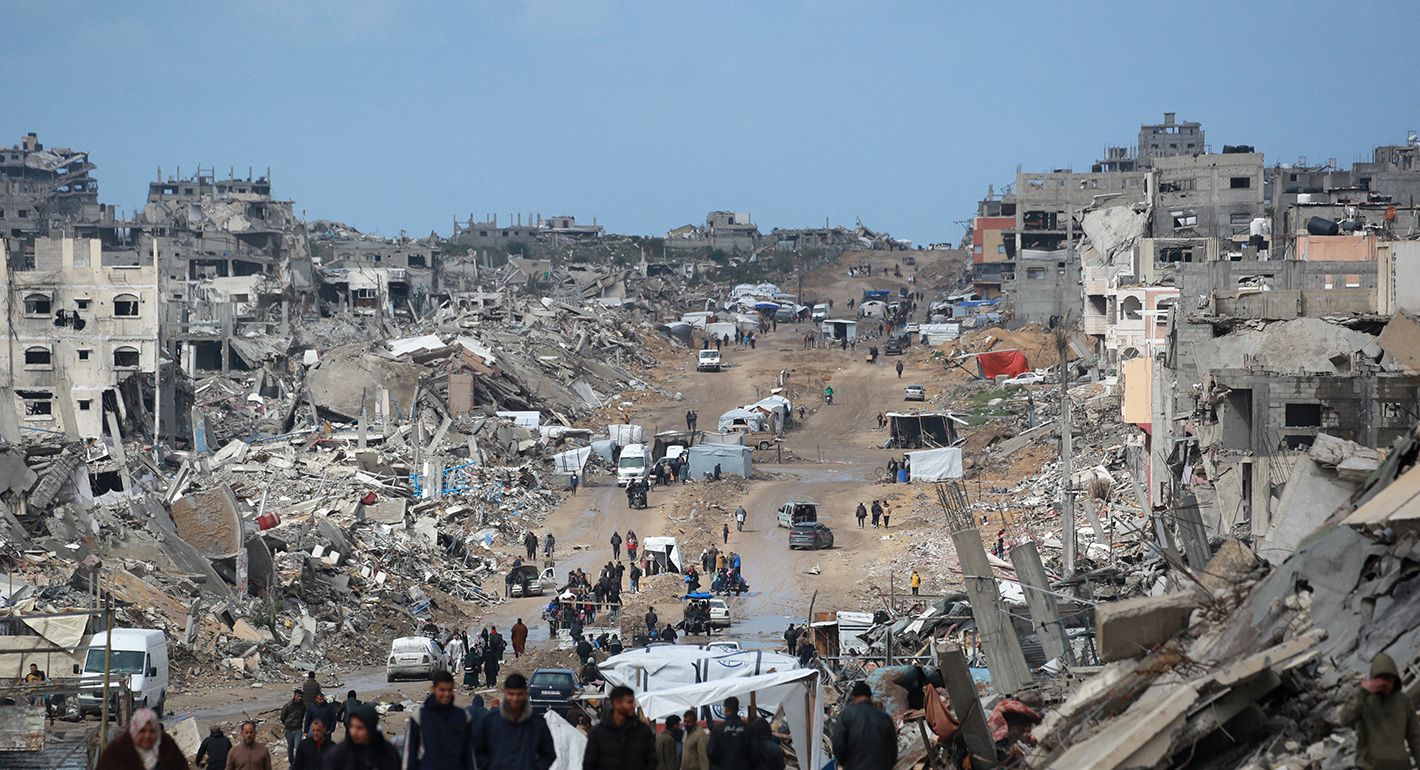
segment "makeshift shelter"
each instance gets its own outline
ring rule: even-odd
[[[963,456],[962,449],[957,447],[908,452],[907,456],[910,461],[910,481],[929,483],[963,478]]]
[[[575,472],[580,476],[586,463],[592,452],[592,447],[582,447],[565,451],[554,455],[554,473],[568,475]]]
[[[728,474],[749,478],[752,473],[752,449],[743,445],[723,444],[707,444],[703,443],[688,450],[690,461],[690,472],[694,478],[702,478],[705,473],[713,474],[716,466],[720,466],[722,475]]]
[[[767,416],[768,429],[781,433],[786,423],[791,410],[790,400],[780,395],[772,395],[752,404],[745,405],[744,409],[761,413]]]
[[[829,758],[823,748],[824,712],[819,692],[818,671],[809,669],[760,674],[750,677],[706,682],[662,690],[640,693],[636,700],[648,719],[658,719],[707,706],[717,706],[729,697],[736,697],[746,706],[752,698],[759,710],[773,714],[783,708],[785,725],[790,733],[799,768],[820,770],[829,764]]]
[[[956,426],[960,424],[965,425],[964,421],[948,413],[915,413],[911,414],[892,412],[885,415],[889,418],[890,437],[889,441],[892,446],[909,448],[928,447],[947,447],[955,444],[958,439]]]
[[[734,430],[752,430],[757,431],[766,429],[766,415],[748,408],[735,408],[724,413],[720,416],[717,424],[719,432],[724,433]]]
[[[643,426],[626,423],[608,425],[608,437],[619,446],[628,446],[632,444],[639,444],[646,443],[647,434]]]
[[[682,561],[676,538],[665,536],[646,537],[641,546],[642,552],[646,558],[654,567],[648,571],[652,574],[671,572],[680,573],[682,568]]]
[[[712,339],[723,339],[727,338],[734,339],[738,333],[738,324],[727,322],[706,323],[704,327],[705,334]]]
[[[598,666],[600,672],[611,685],[625,685],[640,693],[723,679],[751,677],[766,673],[801,669],[796,657],[776,652],[737,650],[711,644],[703,645],[667,645],[632,649],[608,658]]]
[[[881,301],[873,300],[863,302],[859,308],[859,316],[867,318],[869,317],[881,319],[886,318],[888,311],[888,307],[887,303]]]
[[[857,322],[853,320],[839,319],[827,319],[822,322],[821,333],[824,338],[832,340],[846,340],[850,342],[856,341],[857,335]]]
[[[979,371],[982,377],[988,379],[993,379],[997,376],[1002,375],[1013,377],[1031,370],[1024,353],[1016,349],[1009,349],[976,354]]]

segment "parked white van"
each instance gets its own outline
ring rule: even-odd
[[[645,480],[649,477],[650,463],[650,451],[646,444],[632,444],[623,448],[619,457],[617,471],[617,486],[626,486],[631,480]]]
[[[163,630],[132,628],[112,628],[112,645],[108,651],[110,686],[114,688],[126,679],[135,707],[153,707],[160,716],[164,713],[166,693],[169,680],[167,641]],[[75,665],[75,673],[81,676],[78,704],[80,714],[101,713],[106,651],[109,635],[106,631],[93,634],[81,666]]]

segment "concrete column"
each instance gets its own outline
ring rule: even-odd
[[[1056,598],[1048,581],[1036,544],[1032,540],[1011,548],[1010,557],[1020,581],[1035,629],[1048,658],[1061,660],[1067,665],[1074,665],[1073,655],[1064,626],[1060,619]]]
[[[972,754],[972,767],[977,768],[991,768],[996,766],[995,745],[967,663],[960,647],[956,645],[938,641],[936,651],[938,666],[946,686],[954,716],[960,724],[968,751]]]
[[[1266,533],[1270,528],[1271,458],[1274,451],[1269,439],[1270,407],[1270,395],[1268,383],[1261,378],[1253,379],[1252,397],[1251,442],[1253,461],[1252,492],[1252,531],[1256,534]]]
[[[1013,693],[1033,681],[1018,639],[1000,599],[998,587],[991,569],[979,530],[973,528],[954,532],[952,536],[958,555],[974,618],[981,632],[994,688],[998,693]]]

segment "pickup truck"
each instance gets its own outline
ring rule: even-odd
[[[765,450],[772,448],[779,439],[779,435],[771,431],[756,431],[740,429],[732,432],[738,433],[744,436],[743,442],[745,446],[748,446],[754,449]]]
[[[696,370],[700,372],[720,372],[722,364],[720,352],[716,350],[700,350],[697,356]]]
[[[507,597],[539,596],[558,587],[553,566],[546,567],[540,570],[536,564],[524,564],[517,569],[509,572],[505,577],[505,593]]]

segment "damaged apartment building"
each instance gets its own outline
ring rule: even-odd
[[[700,254],[719,252],[726,254],[750,255],[766,249],[788,252],[814,251],[834,255],[853,249],[878,250],[906,250],[912,243],[893,238],[890,234],[872,230],[859,223],[853,228],[826,225],[820,228],[775,228],[767,235],[763,234],[748,212],[712,211],[707,213],[704,226],[689,224],[668,231],[664,242],[667,253]]]
[[[1368,451],[1385,448],[1409,432],[1420,412],[1420,378],[1416,374],[1420,327],[1408,316],[1420,310],[1420,215],[1413,206],[1396,204],[1393,193],[1356,189],[1347,178],[1343,187],[1288,196],[1270,213],[1261,188],[1272,189],[1279,172],[1263,170],[1261,156],[1246,147],[1240,152],[1156,160],[1145,182],[1146,197],[1127,206],[1092,208],[1082,218],[1082,329],[1092,342],[1098,371],[1119,378],[1123,421],[1140,428],[1134,436],[1151,505],[1197,507],[1210,533],[1267,539],[1283,503],[1283,487],[1310,454],[1319,453],[1337,466],[1336,446],[1313,447],[1321,434]]]
[[[345,314],[394,317],[414,320],[429,310],[432,296],[436,289],[436,261],[438,253],[434,237],[419,240],[407,237],[388,238],[362,233],[342,224],[322,221],[308,225],[313,262],[320,279],[320,298],[323,304]]]
[[[92,441],[91,450],[134,432],[151,435],[153,378],[158,370],[159,308],[156,271],[151,260],[135,259],[136,253],[105,250],[99,240],[67,237],[44,237],[34,240],[32,260],[7,257],[0,265],[4,281],[3,312],[9,332],[0,360],[5,398],[0,399],[0,419],[6,441],[16,445],[27,437],[59,436]]]

